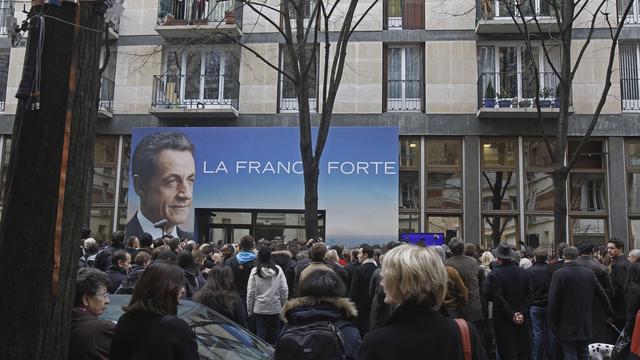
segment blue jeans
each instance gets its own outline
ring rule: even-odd
[[[562,347],[564,358],[564,360],[589,360],[588,342],[584,341],[562,341]]]
[[[546,307],[531,306],[530,311],[530,315],[533,337],[533,347],[532,360],[542,360],[546,358],[550,359],[554,359],[554,351],[553,351],[555,339],[554,333],[547,323],[547,316],[548,312]]]
[[[256,334],[259,338],[272,345],[274,345],[278,338],[280,330],[280,325],[279,314],[254,314],[256,327]]]

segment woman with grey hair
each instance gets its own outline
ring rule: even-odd
[[[357,360],[413,359],[424,358],[425,354],[431,359],[465,359],[463,342],[469,344],[472,359],[477,360],[486,359],[480,338],[474,328],[466,320],[458,324],[453,320],[444,316],[439,310],[445,297],[447,285],[447,274],[443,261],[434,249],[409,245],[401,245],[386,253],[382,261],[382,279],[381,284],[385,292],[385,303],[399,305],[382,326],[373,330],[365,337],[357,356]],[[462,332],[460,327],[468,329]]]
[[[69,354],[69,360],[90,359],[109,359],[109,353],[115,326],[113,322],[102,320],[98,318],[104,311],[109,301],[107,288],[109,284],[109,279],[106,274],[99,270],[90,268],[82,268],[77,271],[76,289],[71,318],[71,328]]]

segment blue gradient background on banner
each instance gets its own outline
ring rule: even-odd
[[[318,192],[320,209],[326,210],[327,215],[326,232],[327,242],[345,244],[380,243],[398,239],[398,190],[399,157],[398,130],[394,127],[332,127],[321,160]],[[154,132],[176,131],[184,133],[194,143],[196,150],[196,175],[191,213],[181,229],[194,230],[194,208],[273,209],[304,209],[304,197],[303,174],[283,173],[278,174],[249,172],[248,166],[236,172],[236,161],[258,161],[262,171],[269,160],[277,171],[277,161],[285,163],[300,161],[299,128],[206,128],[182,127],[178,128],[135,128],[132,134],[132,150],[146,136]],[[392,162],[385,175],[384,165],[379,165],[379,173],[375,174],[374,165],[369,165],[369,173],[345,174],[338,168],[328,173],[328,162]],[[133,188],[130,176],[127,219],[131,218],[139,206],[139,199]],[[228,172],[204,173],[206,163],[206,171],[215,171],[221,161],[225,164]],[[352,171],[351,165],[345,163],[344,172]],[[296,170],[302,170],[301,164]]]

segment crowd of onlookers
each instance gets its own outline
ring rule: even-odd
[[[383,246],[362,244],[356,249],[346,249],[338,245],[328,247],[321,239],[305,241],[276,239],[255,241],[251,236],[244,236],[238,244],[199,244],[170,237],[154,239],[148,233],[126,239],[124,233],[116,232],[109,245],[101,248],[94,238],[83,239],[72,319],[70,359],[198,359],[195,335],[185,322],[176,317],[177,304],[183,298],[199,302],[246,328],[275,347],[275,359],[400,359],[419,358],[440,359],[588,359],[588,343],[616,343],[622,329],[631,336],[640,304],[640,255],[640,250],[633,250],[625,257],[623,241],[611,239],[604,248],[595,249],[593,243],[583,242],[572,246],[562,243],[551,253],[544,249],[515,248],[502,242],[490,251],[481,251],[477,245],[453,237],[446,245],[427,247],[393,242]],[[117,324],[99,319],[109,301],[109,294],[131,294],[131,300]]]

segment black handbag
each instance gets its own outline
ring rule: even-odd
[[[625,330],[623,329],[618,338],[612,352],[612,360],[624,360],[628,359],[630,354],[631,338],[627,335]]]

